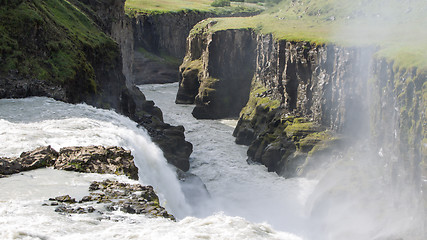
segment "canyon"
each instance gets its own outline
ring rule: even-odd
[[[258,163],[266,166],[267,170],[286,178],[301,177],[316,178],[325,174],[322,170],[357,165],[353,160],[362,155],[372,162],[372,170],[380,164],[384,182],[393,184],[394,192],[405,188],[414,199],[412,203],[423,209],[422,215],[426,220],[427,194],[427,125],[426,121],[427,73],[424,69],[400,66],[392,60],[377,55],[378,46],[343,46],[338,44],[279,39],[272,34],[262,33],[253,28],[234,28],[215,30],[216,20],[210,18],[219,16],[209,12],[185,11],[166,13],[126,15],[124,7],[125,0],[102,1],[72,0],[71,4],[79,9],[96,24],[99,30],[111,37],[115,41],[96,48],[82,47],[92,70],[78,72],[72,80],[62,84],[42,81],[35,76],[26,76],[14,71],[0,74],[0,98],[46,96],[70,103],[85,102],[96,107],[111,108],[135,121],[148,132],[152,139],[162,150],[169,163],[184,171],[189,169],[192,144],[186,141],[183,126],[173,126],[164,122],[162,111],[135,86],[139,84],[175,82],[179,80],[179,87],[176,97],[176,104],[194,104],[193,117],[200,119],[216,119],[233,118],[238,120],[234,133],[236,143],[249,146],[247,153],[249,163]],[[346,179],[351,187],[357,182],[364,186],[366,180],[361,173],[354,179]],[[36,39],[34,44],[43,45],[37,37],[44,32],[40,30],[29,37]],[[335,194],[351,195],[348,190],[332,189]],[[252,14],[243,12],[232,16],[248,16]],[[43,56],[43,49],[35,54]],[[90,85],[94,79],[96,88]]]

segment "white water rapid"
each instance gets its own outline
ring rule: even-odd
[[[167,164],[159,148],[153,144],[144,130],[136,127],[136,123],[111,111],[97,109],[83,104],[73,105],[55,101],[47,98],[9,99],[0,99],[0,155],[11,157],[40,146],[50,145],[58,151],[60,147],[94,145],[121,146],[132,151],[138,168],[141,183],[153,185],[160,197],[161,203],[171,213],[178,218],[177,222],[161,218],[149,218],[142,215],[133,215],[118,211],[105,213],[109,218],[100,218],[99,214],[63,215],[56,213],[53,206],[41,206],[49,198],[67,194],[78,199],[88,194],[88,186],[92,180],[113,179],[129,182],[135,182],[122,176],[78,173],[47,169],[42,169],[16,174],[6,178],[0,178],[0,239],[154,239],[176,240],[187,239],[218,239],[255,240],[259,239],[302,240],[362,240],[419,239],[410,237],[418,221],[419,209],[412,204],[413,195],[389,187],[383,178],[385,168],[381,162],[374,164],[369,158],[347,162],[324,172],[326,177],[319,181],[303,178],[285,179],[267,171],[264,166],[246,164],[247,147],[234,144],[232,133],[236,120],[196,120],[191,115],[192,105],[174,105],[177,83],[161,85],[145,85],[140,87],[149,99],[153,99],[163,111],[166,123],[185,125],[186,139],[194,144],[190,172],[200,177],[205,184],[210,196],[202,195],[198,185],[181,184],[177,179],[174,169]],[[188,197],[188,190],[198,196]],[[335,194],[342,191],[344,195]]]
[[[88,187],[91,181],[109,178],[132,182],[123,177],[109,175],[74,173],[49,169],[41,169],[27,172],[0,179],[0,239],[290,239],[303,239],[297,236],[304,218],[303,205],[313,183],[303,179],[284,180],[271,173],[267,173],[261,166],[250,166],[245,163],[245,147],[235,145],[231,136],[232,127],[217,121],[203,121],[199,123],[190,117],[188,106],[177,106],[173,104],[174,94],[163,95],[163,87],[169,91],[176,91],[176,85],[157,86],[159,98],[170,102],[163,112],[177,108],[173,112],[165,114],[167,121],[178,124],[178,120],[186,122],[188,139],[195,145],[195,151],[192,157],[192,172],[198,175],[205,181],[212,198],[203,199],[202,203],[190,206],[186,201],[174,171],[166,162],[160,150],[152,143],[144,130],[136,127],[136,123],[111,111],[97,109],[83,104],[73,105],[55,101],[47,98],[7,99],[0,100],[0,155],[9,157],[16,156],[23,152],[41,146],[51,145],[56,151],[65,146],[110,145],[121,146],[132,151],[136,164],[139,169],[140,183],[153,185],[160,197],[162,205],[179,219],[176,223],[169,220],[122,213],[118,211],[111,213],[110,220],[98,220],[97,215],[62,215],[54,212],[54,207],[42,205],[48,198],[68,194],[77,199],[88,194]],[[172,121],[173,116],[179,118]]]

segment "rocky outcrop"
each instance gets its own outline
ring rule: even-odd
[[[84,11],[91,16],[103,31],[110,35],[119,44],[123,62],[123,73],[126,78],[126,84],[127,88],[122,91],[120,102],[120,112],[138,123],[138,125],[147,129],[150,136],[155,143],[160,147],[169,163],[184,171],[189,170],[189,157],[192,152],[192,143],[185,141],[184,130],[183,126],[172,126],[164,122],[161,110],[155,106],[154,102],[147,100],[142,92],[134,86],[135,78],[133,71],[135,60],[134,54],[139,55],[134,52],[135,46],[138,41],[134,40],[135,30],[134,21],[136,20],[127,16],[124,11],[124,0],[99,0],[93,1],[79,0],[75,0],[77,6],[81,6]],[[145,34],[155,34],[146,32]]]
[[[122,57],[122,70],[125,77],[127,86],[132,86],[132,70],[134,46],[132,23],[130,18],[125,14],[124,5],[126,0],[71,0],[71,2],[91,18],[101,30],[110,36],[119,44]]]
[[[410,184],[414,193],[427,192],[424,179],[427,175],[426,120],[426,76],[425,69],[401,68],[391,61],[377,58],[373,53],[378,49],[371,47],[344,47],[331,44],[317,44],[301,41],[276,40],[272,35],[254,34],[252,29],[216,31],[212,30],[215,21],[207,21],[198,25],[189,36],[186,56],[181,67],[181,79],[177,99],[178,103],[196,103],[196,109],[206,109],[207,114],[202,115],[212,118],[223,117],[215,110],[205,106],[217,104],[225,109],[229,106],[222,100],[230,97],[250,82],[239,81],[240,85],[231,84],[223,86],[212,84],[221,81],[230,75],[230,69],[236,74],[242,73],[240,61],[229,61],[229,43],[237,45],[245,42],[234,43],[229,37],[238,32],[246,32],[246,41],[255,41],[253,75],[248,77],[251,81],[249,99],[240,113],[239,121],[234,133],[237,143],[249,145],[248,160],[264,164],[271,171],[275,171],[286,177],[306,175],[312,170],[335,159],[342,159],[347,146],[357,141],[363,142],[364,151],[376,155],[372,161],[384,162],[387,167],[381,166],[387,173],[383,180],[400,189],[406,188]],[[229,94],[220,98],[207,98],[209,92],[219,92],[228,87]],[[211,47],[215,35],[221,38],[217,41],[222,43],[222,49]],[[228,73],[219,79],[207,78],[217,73],[214,71]],[[216,61],[223,61],[231,66],[215,65]],[[243,57],[245,53],[233,51]],[[199,101],[205,97],[208,101]],[[228,49],[225,54],[223,49]]]
[[[132,179],[138,179],[138,170],[135,166],[131,152],[120,147],[89,146],[91,147],[72,147],[60,148],[59,155],[53,165],[55,169],[80,172],[95,173],[107,173],[121,175],[125,175]]]
[[[368,135],[369,109],[368,99],[365,95],[367,91],[367,81],[372,53],[372,49],[350,48],[344,48],[332,45],[317,45],[306,42],[277,41],[273,39],[271,35],[258,36],[257,57],[257,66],[253,80],[250,100],[241,113],[239,122],[234,132],[237,143],[249,144],[248,156],[250,160],[263,163],[271,171],[275,171],[286,177],[296,176],[307,173],[314,158],[320,158],[319,153],[323,155],[325,151],[333,155],[340,155],[335,149],[340,148],[342,142],[335,133],[354,137]],[[287,121],[290,116],[304,118],[303,122]],[[327,159],[334,159],[332,155]]]
[[[135,42],[135,52],[133,66],[133,75],[135,84],[176,82],[179,80],[178,68],[185,54],[186,39],[191,29],[199,22],[204,19],[215,17],[232,17],[256,15],[260,12],[251,8],[229,13],[204,12],[193,10],[185,10],[177,12],[156,13],[146,14],[139,14],[132,18],[132,23],[134,31],[133,38]]]
[[[192,152],[192,144],[185,140],[184,130],[185,132],[184,126],[173,126],[163,122],[163,115],[160,109],[155,105],[153,101],[146,100],[144,94],[136,87],[131,87],[123,96],[122,103],[126,103],[122,108],[128,110],[125,114],[138,123],[138,126],[145,128],[152,139],[152,141],[159,146],[168,162],[178,168],[184,171],[188,171],[190,166],[189,159]]]
[[[180,85],[175,103],[191,103],[195,102],[196,106],[192,114],[197,118],[213,118],[236,117],[248,100],[251,80],[254,73],[255,63],[256,35],[250,31],[244,30],[234,30],[211,32],[208,30],[217,23],[212,20],[200,24],[206,24],[206,28],[191,33],[187,40],[189,50],[180,69],[181,74]]]
[[[163,122],[161,110],[155,106],[152,101],[147,101],[142,93],[132,85],[128,60],[133,61],[133,33],[130,20],[124,13],[124,0],[75,0],[67,2],[49,1],[38,1],[9,3],[2,7],[10,10],[7,18],[1,18],[5,27],[1,34],[13,39],[1,46],[0,66],[0,98],[8,98],[38,96],[45,96],[71,103],[78,103],[83,102],[101,108],[114,109],[118,112],[138,122],[140,126],[153,129],[149,131],[157,144],[162,148],[169,162],[186,171],[189,165],[189,156],[192,151],[192,145],[184,140],[183,127],[174,127]],[[49,11],[58,8],[57,17],[49,17]],[[46,20],[41,22],[37,19],[30,18],[35,14]],[[18,25],[23,17],[30,19],[23,25]],[[22,8],[22,12],[16,12],[17,4]],[[60,16],[66,16],[67,21],[61,21]],[[182,130],[182,134],[176,134],[177,130]],[[106,34],[110,35],[120,46],[110,38]],[[18,53],[26,56],[16,57]],[[124,54],[123,59],[120,52]]]
[[[101,182],[93,181],[89,187],[90,195],[85,197],[78,201],[68,195],[59,196],[54,198],[50,198],[48,203],[43,204],[46,206],[56,206],[55,211],[61,214],[95,214],[99,215],[99,220],[117,220],[115,219],[111,219],[110,212],[119,210],[126,213],[135,214],[143,214],[152,217],[162,217],[175,220],[174,216],[168,213],[159,203],[159,199],[154,191],[152,186],[143,186],[139,184],[132,184],[109,180],[108,179]]]
[[[40,147],[32,151],[24,152],[19,157],[11,158],[0,158],[0,175],[9,175],[21,172],[45,167],[52,166],[58,157],[58,152],[57,152],[49,146],[45,147]]]
[[[121,175],[125,175],[132,179],[138,179],[138,170],[134,163],[131,152],[120,147],[107,147],[99,146],[77,147],[71,147],[61,148],[59,152],[56,151],[49,146],[45,147],[40,147],[32,151],[22,153],[20,157],[12,158],[0,158],[0,174],[4,175],[8,175],[39,168],[52,166],[56,169],[71,171],[91,173],[105,173]]]
[[[301,175],[311,166],[310,158],[316,152],[324,152],[339,141],[335,133],[355,135],[363,135],[368,116],[367,99],[362,97],[367,91],[367,77],[372,51],[358,48],[344,48],[333,45],[318,45],[307,42],[297,42],[274,39],[272,35],[255,34],[251,29],[212,31],[211,28],[217,23],[213,20],[208,20],[199,24],[188,37],[187,54],[180,69],[182,77],[177,95],[177,103],[197,103],[192,115],[198,118],[219,118],[235,116],[240,112],[240,118],[234,133],[237,143],[250,145],[248,152],[249,161],[261,162],[271,170],[287,177]]]
[[[119,49],[116,43],[93,25],[91,20],[87,18],[72,5],[68,2],[53,1],[40,1],[13,1],[1,6],[8,17],[2,17],[2,40],[0,78],[0,88],[1,96],[5,98],[15,97],[44,96],[53,97],[58,100],[74,103],[84,102],[98,107],[119,109],[119,103],[125,80],[121,72],[121,59]],[[51,11],[55,7],[57,12],[52,15]],[[92,38],[86,38],[87,33]]]

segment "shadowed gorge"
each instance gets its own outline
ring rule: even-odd
[[[209,0],[0,0],[0,141],[4,143],[0,149],[0,239],[14,239],[18,236],[30,239],[70,238],[143,239],[193,239],[208,238],[229,239],[346,240],[423,240],[427,235],[427,67],[426,2],[422,0],[253,0],[249,1]],[[39,152],[47,152],[47,158],[39,158]],[[52,166],[60,170],[35,168]]]

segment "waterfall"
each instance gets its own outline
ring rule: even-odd
[[[83,104],[73,105],[55,101],[51,99],[38,97],[19,100],[0,100],[0,142],[5,143],[0,148],[0,153],[4,156],[15,156],[24,151],[28,151],[40,146],[50,145],[58,151],[61,147],[74,146],[103,145],[108,146],[120,146],[130,150],[135,158],[135,164],[138,168],[140,181],[144,184],[153,185],[158,193],[163,205],[178,218],[182,218],[190,214],[190,208],[187,204],[174,170],[168,165],[159,148],[152,142],[144,129],[138,128],[135,122],[110,110],[97,109]]]

